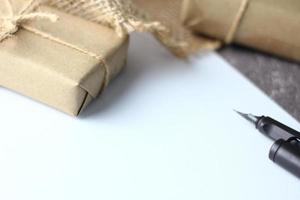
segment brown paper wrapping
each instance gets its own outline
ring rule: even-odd
[[[300,31],[300,0],[249,0],[248,4],[244,12],[240,16],[238,13],[242,6],[243,0],[220,0],[216,1],[206,0],[184,0],[183,9],[183,23],[192,30],[207,36],[225,41],[225,38],[230,34],[230,30],[238,17],[240,17],[240,21],[237,25],[236,29],[233,34],[233,42],[286,58],[298,61],[300,61],[300,39],[299,35]]]
[[[21,28],[14,36],[6,39],[0,43],[0,85],[44,103],[71,115],[77,115],[102,91],[105,75],[104,63],[97,59],[69,47],[39,36]],[[109,71],[109,80],[116,76],[125,64],[128,44],[128,37],[119,38],[113,30],[102,26],[62,12],[49,7],[43,6],[38,10],[59,15],[59,21],[53,23],[43,20],[33,21],[25,25],[32,27],[80,48],[83,48],[103,57],[105,60],[106,66]]]

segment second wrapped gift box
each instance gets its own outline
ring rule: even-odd
[[[293,60],[300,61],[300,39],[299,35],[300,29],[300,0],[219,0],[215,1],[209,0],[184,0],[183,9],[183,23],[192,30],[203,35],[218,39],[226,43],[230,43],[233,42],[257,49]]]

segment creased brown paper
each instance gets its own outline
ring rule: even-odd
[[[300,39],[299,35],[300,29],[300,0],[294,0],[221,0],[216,1],[206,0],[184,0],[183,9],[183,22],[185,26],[196,32],[209,37],[218,39],[226,43],[234,42],[269,53],[293,60],[300,61]]]
[[[111,29],[62,12],[47,6],[40,6],[39,12],[55,14],[59,17],[58,21],[54,23],[46,20],[33,20],[27,23],[26,26],[64,42],[79,49],[72,48],[69,46],[34,33],[22,27],[14,34],[0,43],[0,85],[37,100],[71,115],[77,115],[95,98],[104,90],[106,79],[110,80],[117,75],[125,64],[128,45],[128,37],[120,37]],[[89,55],[83,51],[77,50],[82,49],[86,51],[91,52],[95,55],[99,55],[102,59],[98,59],[94,56]],[[4,14],[4,5],[0,4],[1,14]],[[16,11],[20,4],[18,4],[13,7]]]

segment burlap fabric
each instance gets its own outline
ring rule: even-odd
[[[152,33],[161,43],[177,56],[184,57],[202,50],[209,50],[217,48],[221,43],[202,37],[193,35],[191,32],[181,25],[180,20],[180,16],[182,0],[133,0],[133,2],[130,0],[48,0],[47,3],[64,11],[82,17],[91,21],[103,24],[111,27],[121,36],[135,31]]]
[[[114,29],[119,36],[122,37],[135,31],[140,32],[149,32],[153,34],[158,37],[161,42],[168,48],[178,56],[181,56],[180,52],[184,45],[176,39],[173,36],[170,32],[169,28],[165,26],[160,22],[155,20],[151,21],[147,16],[145,12],[140,9],[136,8],[133,3],[129,0],[49,0],[45,2],[51,6],[52,6],[62,10],[70,14],[79,16],[85,19],[108,26]]]
[[[220,42],[192,33],[189,29],[182,25],[181,21],[182,15],[181,17],[183,2],[182,0],[132,0],[136,5],[139,9],[143,10],[151,16],[153,20],[159,21],[170,29],[169,37],[173,38],[176,41],[186,45],[181,48],[171,48],[172,51],[177,55],[185,57],[192,54],[200,52],[210,50],[214,50],[222,44]],[[155,35],[160,39],[161,38],[159,35]],[[164,40],[161,41],[164,43]]]

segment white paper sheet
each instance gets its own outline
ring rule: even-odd
[[[296,121],[216,54],[212,53],[194,57],[188,62],[178,60],[172,56],[155,41],[145,36],[135,35],[132,41],[127,68],[122,75],[111,84],[102,97],[90,106],[80,118],[73,118],[7,90],[0,88],[0,199],[7,200],[155,200],[212,199],[249,200],[258,199],[287,200],[300,198],[299,180],[274,164],[268,158],[268,152],[272,142],[258,133],[251,125],[234,113],[233,109],[260,114],[269,115],[295,128],[300,128]]]

